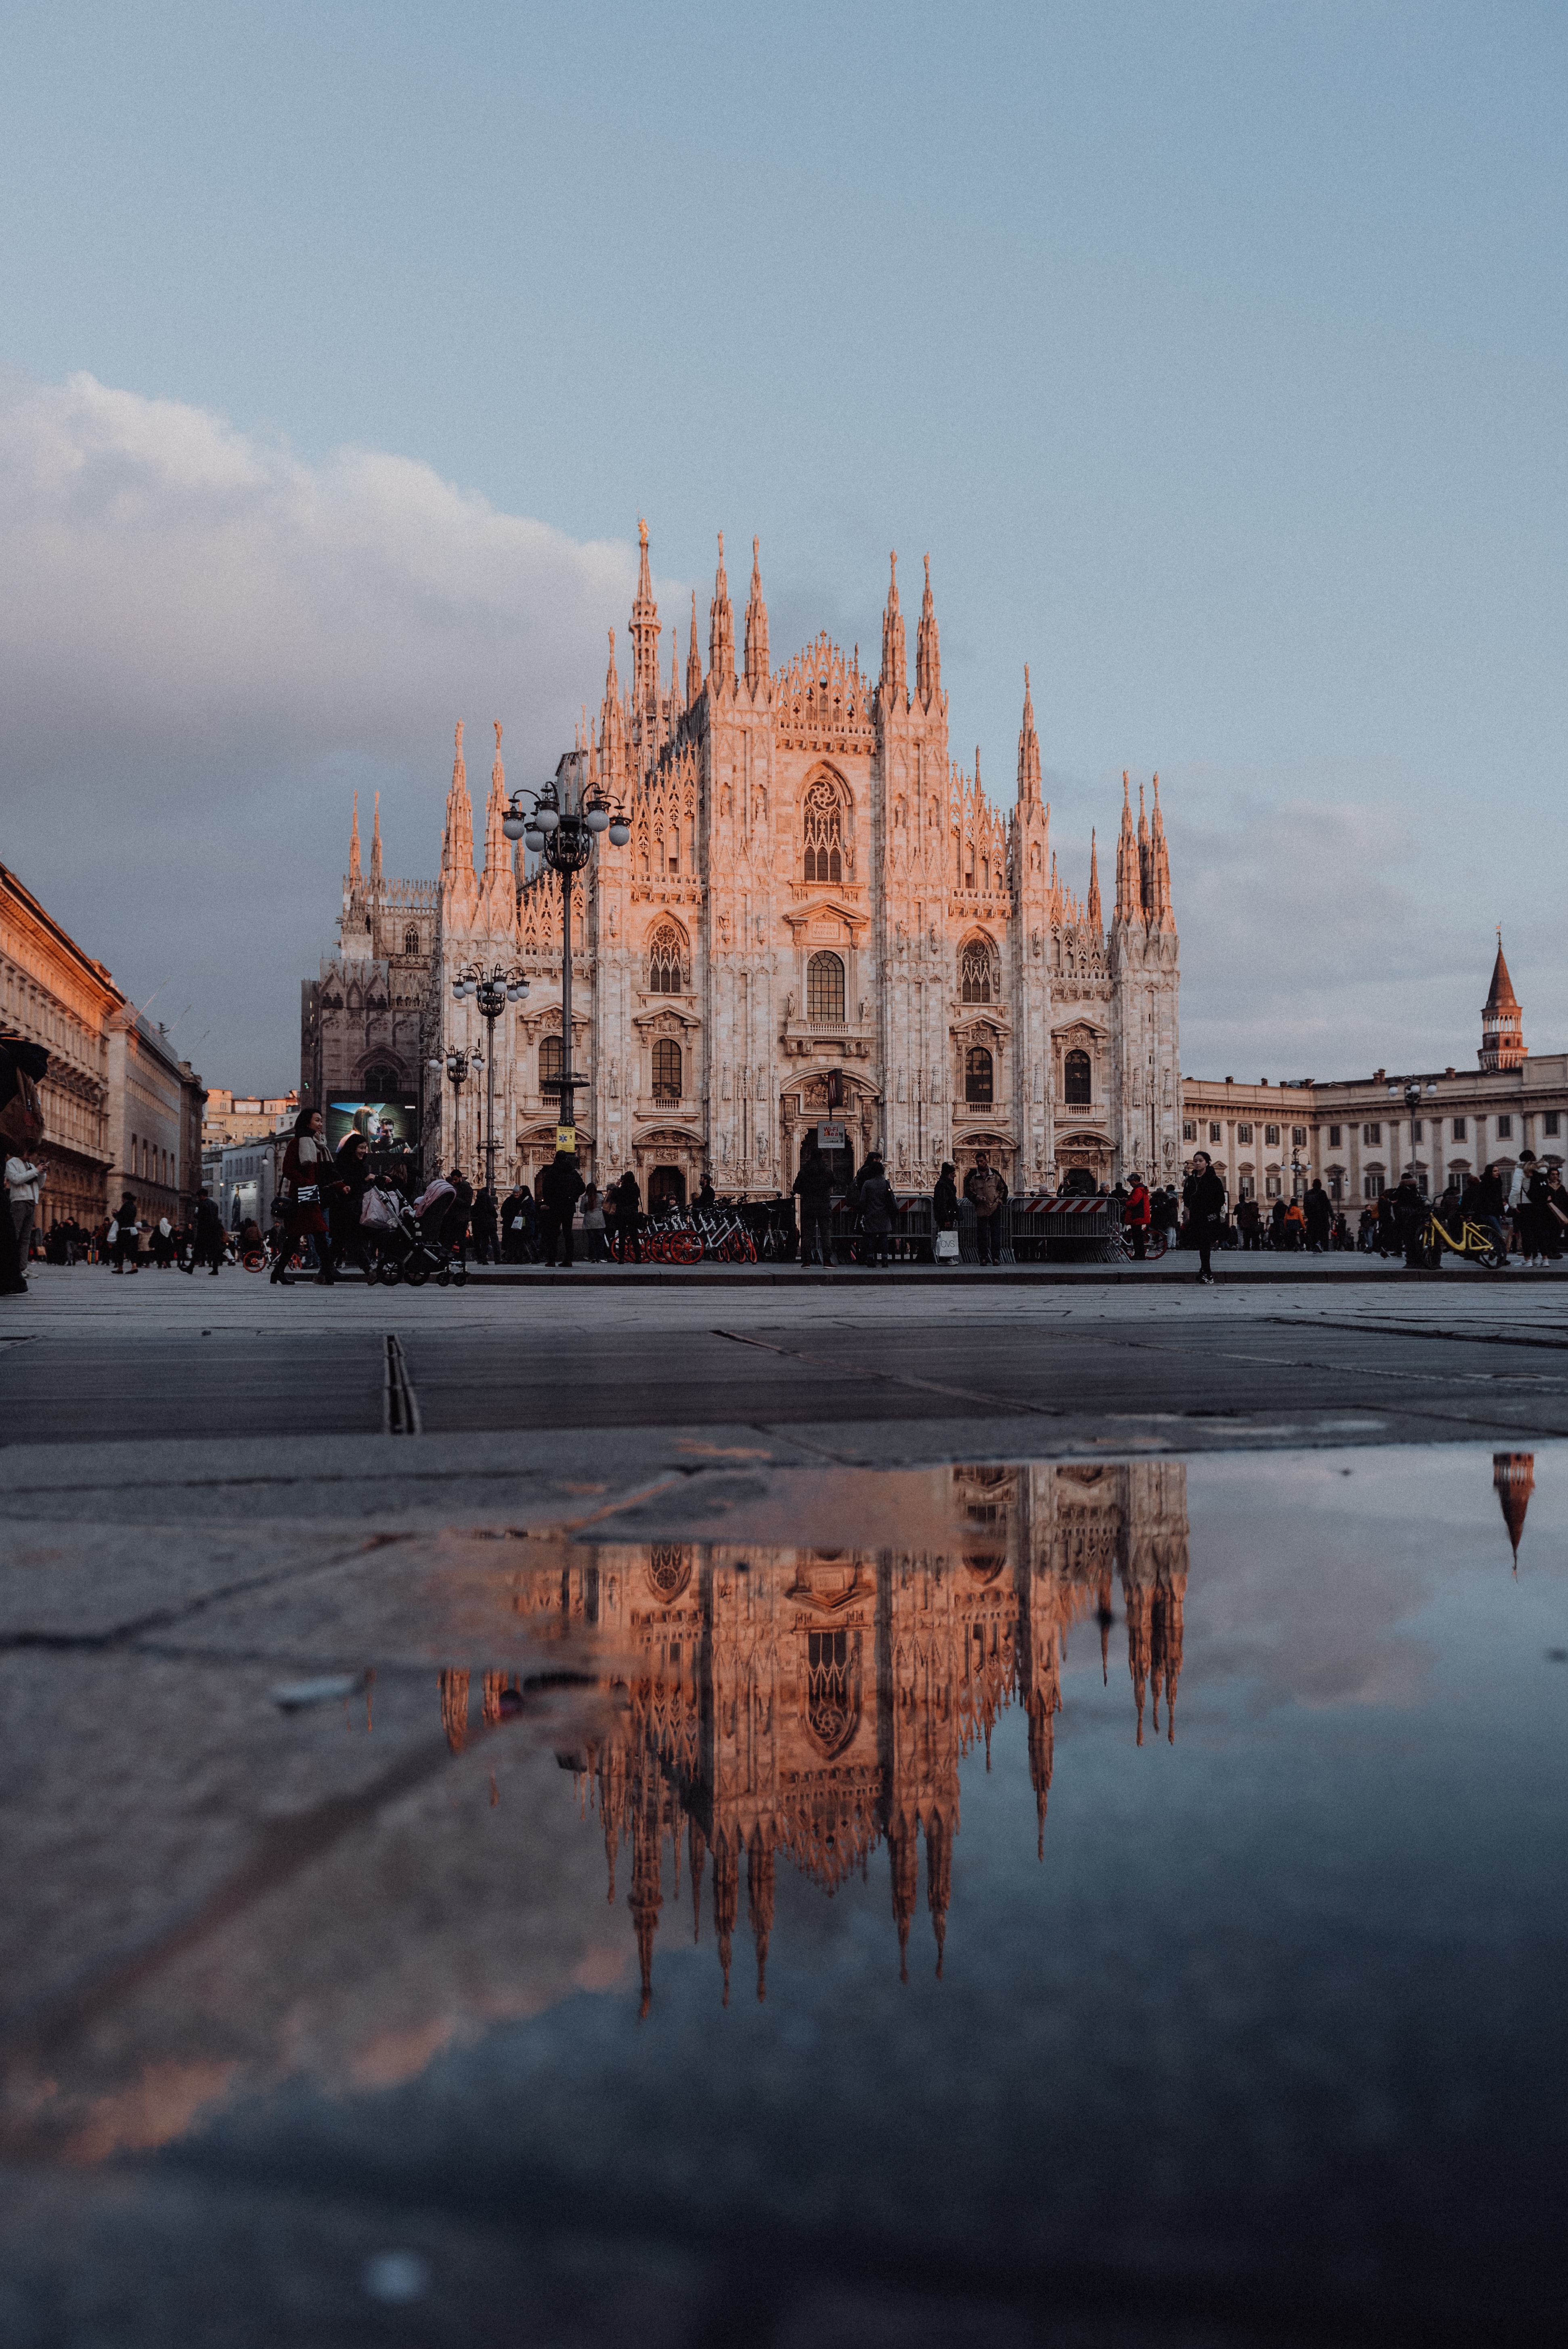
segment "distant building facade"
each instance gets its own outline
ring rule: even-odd
[[[203,1150],[269,1136],[285,1124],[291,1125],[299,1111],[298,1092],[277,1096],[240,1095],[221,1088],[208,1088],[202,1126]]]
[[[1526,1048],[1522,1010],[1506,964],[1500,936],[1474,1071],[1376,1072],[1365,1079],[1251,1085],[1188,1077],[1182,1081],[1182,1150],[1184,1162],[1200,1147],[1212,1153],[1234,1200],[1298,1195],[1316,1177],[1339,1203],[1358,1208],[1398,1183],[1408,1166],[1427,1196],[1496,1161],[1511,1170],[1523,1148],[1561,1167],[1568,1152],[1568,1052],[1532,1056]],[[1410,1081],[1421,1083],[1422,1100],[1413,1117],[1403,1090]]]
[[[1105,922],[1094,846],[1083,900],[1057,876],[1026,670],[1014,806],[1005,815],[951,759],[937,623],[927,570],[911,675],[894,567],[883,616],[880,675],[874,682],[823,634],[775,672],[756,545],[740,663],[721,543],[703,666],[694,602],[687,655],[664,667],[645,528],[624,689],[612,651],[597,722],[571,756],[627,810],[633,838],[621,851],[603,842],[575,895],[573,1062],[588,1079],[577,1108],[578,1158],[602,1178],[634,1169],[647,1197],[688,1195],[705,1171],[727,1192],[789,1190],[807,1137],[836,1128],[844,1167],[880,1148],[896,1184],[928,1188],[944,1158],[965,1172],[984,1153],[1018,1192],[1081,1167],[1107,1180],[1135,1168],[1173,1177],[1179,1162],[1179,947],[1158,786],[1135,823],[1125,779],[1113,912]],[[498,727],[480,870],[459,726],[437,883],[384,881],[377,825],[369,874],[362,873],[356,811],[337,952],[304,988],[301,1088],[313,1102],[397,1078],[412,1091],[431,1059],[487,1041],[477,1009],[451,999],[450,978],[475,962],[518,964],[532,983],[528,1001],[495,1030],[500,1177],[535,1174],[554,1151],[557,1107],[545,1084],[562,1065],[561,885],[548,872],[526,876],[501,833],[507,800]],[[426,1158],[478,1164],[480,1082],[458,1096],[430,1071],[422,1089]]]

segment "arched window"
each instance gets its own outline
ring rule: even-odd
[[[362,1090],[367,1100],[385,1100],[398,1093],[403,1086],[400,1072],[389,1064],[375,1064],[364,1073],[361,1082]]]
[[[809,1019],[842,1022],[845,1016],[845,974],[843,962],[840,957],[830,952],[820,952],[810,957],[807,975],[807,1015]]]
[[[1089,1106],[1092,1099],[1092,1077],[1090,1059],[1087,1051],[1074,1049],[1066,1055],[1064,1064],[1064,1099],[1068,1105]]]
[[[841,811],[838,795],[825,781],[812,784],[806,800],[804,832],[804,878],[808,883],[840,884],[842,879]]]
[[[960,965],[961,999],[964,1004],[987,1004],[993,999],[993,964],[989,943],[984,940],[975,940],[967,945],[962,952]]]
[[[650,1584],[656,1597],[665,1604],[672,1603],[681,1596],[690,1581],[692,1556],[690,1549],[680,1546],[653,1545],[647,1572]]]
[[[404,952],[407,957],[417,957],[420,950],[420,942],[419,932],[417,926],[411,925],[406,928],[404,937]]]
[[[965,1101],[971,1103],[987,1105],[994,1102],[994,1072],[992,1053],[986,1048],[976,1046],[969,1049],[965,1056]]]
[[[563,1071],[563,1049],[562,1037],[547,1036],[542,1040],[539,1049],[539,1072],[542,1084],[547,1079],[558,1079]]]
[[[674,1103],[680,1100],[682,1081],[682,1056],[680,1045],[673,1040],[662,1039],[655,1043],[652,1056],[653,1096],[655,1102]]]
[[[682,941],[679,932],[668,922],[658,925],[652,935],[649,946],[648,991],[677,994],[682,991]]]
[[[842,1629],[808,1633],[807,1710],[809,1728],[830,1759],[850,1743],[858,1725],[859,1707],[848,1631]]]

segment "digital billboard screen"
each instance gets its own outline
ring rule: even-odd
[[[334,1153],[351,1132],[363,1133],[373,1154],[378,1158],[411,1158],[418,1149],[418,1098],[413,1095],[375,1099],[343,1097],[328,1101],[325,1121],[327,1141]]]

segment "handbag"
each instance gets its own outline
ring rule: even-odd
[[[935,1236],[935,1259],[939,1262],[958,1260],[959,1255],[959,1237],[956,1229],[938,1230]]]

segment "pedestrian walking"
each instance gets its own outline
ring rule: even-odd
[[[932,1195],[932,1206],[934,1235],[934,1259],[938,1266],[958,1260],[959,1197],[954,1162],[943,1162]]]
[[[319,1268],[315,1277],[317,1285],[331,1285],[335,1278],[322,1192],[332,1168],[331,1154],[325,1139],[325,1123],[321,1112],[306,1109],[300,1111],[284,1154],[275,1206],[283,1229],[283,1237],[271,1277],[273,1284],[286,1285],[285,1275],[292,1254],[298,1244],[315,1242]]]
[[[1141,1176],[1134,1172],[1123,1216],[1123,1221],[1131,1237],[1134,1261],[1147,1262],[1148,1243],[1152,1224],[1152,1204],[1150,1192]]]
[[[872,1154],[861,1171],[860,1189],[862,1228],[869,1244],[868,1260],[877,1268],[888,1268],[891,1264],[891,1240],[897,1201],[880,1155]]]
[[[109,1225],[108,1236],[115,1274],[136,1273],[139,1267],[139,1224],[137,1201],[129,1189],[123,1195]]]
[[[533,1203],[525,1185],[517,1183],[502,1203],[500,1216],[501,1261],[506,1264],[516,1264],[526,1260],[527,1242]]]
[[[1307,1242],[1313,1253],[1325,1253],[1329,1244],[1334,1222],[1333,1205],[1319,1178],[1315,1178],[1306,1194],[1304,1211]]]
[[[1429,1212],[1427,1203],[1422,1197],[1413,1171],[1406,1171],[1393,1195],[1393,1212],[1399,1240],[1403,1249],[1406,1269],[1425,1269],[1428,1263],[1426,1232]]]
[[[1007,1197],[1007,1186],[998,1170],[990,1167],[986,1154],[981,1152],[965,1181],[964,1195],[975,1207],[980,1265],[1001,1265],[1001,1210]]]
[[[559,1149],[539,1180],[541,1238],[544,1248],[544,1262],[554,1268],[560,1247],[562,1268],[573,1268],[573,1223],[577,1203],[585,1186],[573,1154]]]
[[[1568,1190],[1563,1185],[1559,1169],[1554,1165],[1544,1168],[1540,1203],[1542,1251],[1551,1261],[1560,1260],[1563,1251],[1564,1232],[1568,1232]]]
[[[213,1277],[220,1271],[226,1251],[226,1237],[220,1209],[204,1186],[198,1201],[189,1263],[183,1268],[193,1277],[198,1266],[205,1262]]]
[[[791,1189],[800,1202],[800,1268],[814,1261],[830,1269],[834,1263],[831,1235],[832,1180],[831,1168],[813,1139],[805,1143],[800,1167]]]
[[[476,1262],[487,1265],[497,1260],[499,1253],[499,1211],[495,1195],[487,1181],[475,1195],[471,1214],[471,1225]]]
[[[331,1269],[335,1274],[346,1261],[352,1261],[362,1272],[367,1269],[361,1217],[365,1197],[372,1178],[369,1145],[365,1133],[355,1127],[341,1140],[335,1157],[331,1176],[325,1187],[324,1204],[327,1220]]]
[[[1201,1150],[1194,1154],[1184,1187],[1184,1204],[1194,1242],[1200,1253],[1199,1284],[1214,1285],[1210,1256],[1222,1233],[1225,1206],[1224,1183],[1215,1170],[1209,1154]]]

